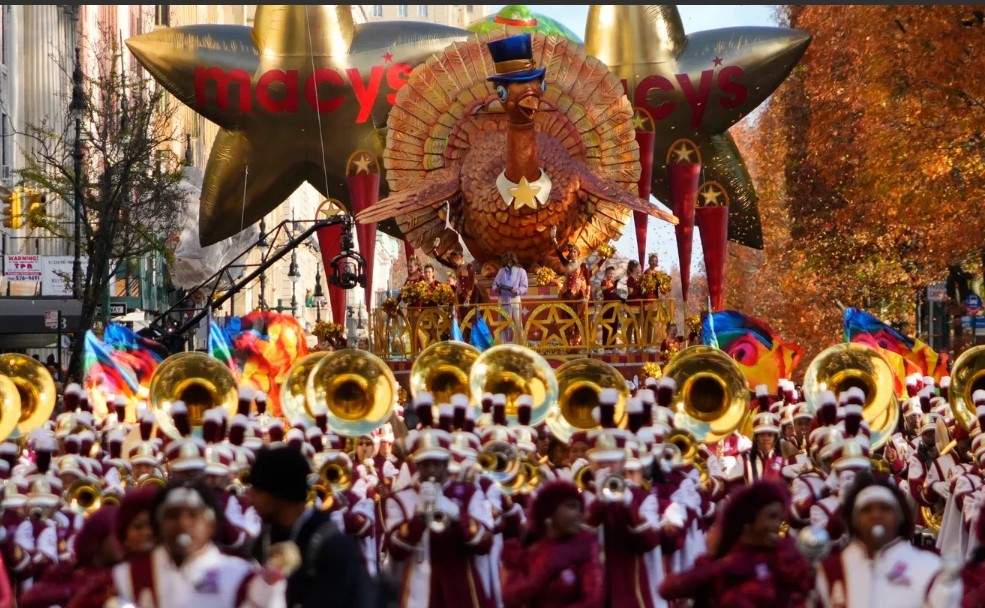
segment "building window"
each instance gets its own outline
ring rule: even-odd
[[[473,14],[473,9],[474,5],[466,5],[467,12],[471,14],[472,12]]]
[[[162,26],[170,26],[170,4],[161,4],[159,5],[155,5],[155,25]]]
[[[398,5],[398,16],[401,17],[407,17],[408,15],[408,6],[406,5]]]
[[[373,17],[382,17],[383,15],[383,5],[373,5],[372,14]]]
[[[418,16],[421,17],[427,17],[428,15],[428,5],[418,5]]]
[[[8,46],[8,25],[10,21],[11,9],[10,5],[5,5],[0,10],[0,64],[7,65],[9,53]]]
[[[0,117],[0,138],[3,141],[0,141],[0,165],[4,169],[10,165],[8,152],[9,134],[9,119],[7,114],[3,113]],[[0,179],[6,179],[6,176],[0,174]]]

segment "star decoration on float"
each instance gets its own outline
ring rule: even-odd
[[[363,173],[370,173],[370,166],[373,162],[373,160],[365,155],[361,155],[361,156],[354,160],[353,163],[356,168],[355,174]]]
[[[536,195],[540,192],[541,187],[531,185],[525,176],[522,176],[517,186],[508,189],[509,194],[514,197],[514,205],[518,210],[525,206],[537,209],[537,202]]]
[[[698,187],[697,208],[708,207],[729,206],[730,202],[727,190],[722,184],[714,181],[705,181]]]
[[[349,209],[345,166],[351,153],[360,147],[382,155],[382,145],[375,133],[378,125],[384,125],[390,109],[411,68],[451,43],[467,39],[467,31],[429,23],[355,23],[350,5],[259,5],[252,28],[227,25],[195,25],[162,29],[128,39],[126,43],[137,59],[171,94],[220,127],[204,173],[200,211],[200,241],[204,247],[233,235],[267,215],[306,181],[327,197],[341,198]],[[395,223],[386,223],[379,228],[399,237]]]
[[[635,107],[647,110],[656,121],[652,194],[665,203],[670,200],[665,162],[670,144],[682,138],[691,139],[697,144],[706,178],[723,184],[731,202],[729,236],[735,242],[759,249],[763,248],[762,231],[754,189],[737,148],[727,130],[766,99],[786,77],[802,56],[812,38],[807,32],[792,29],[763,27],[735,27],[686,34],[677,8],[673,5],[592,5],[589,10],[585,38],[585,51],[601,60],[624,81],[628,97]]]

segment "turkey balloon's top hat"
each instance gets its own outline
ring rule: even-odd
[[[517,82],[524,82],[543,77],[546,71],[545,67],[536,67],[533,60],[532,43],[532,36],[528,33],[487,42],[487,46],[495,64],[496,74],[487,78],[494,83]]]

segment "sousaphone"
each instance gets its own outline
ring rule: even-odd
[[[742,429],[752,413],[749,406],[749,384],[738,364],[723,351],[706,346],[696,345],[684,349],[674,356],[664,369],[664,376],[673,379],[676,385],[671,408],[674,412],[674,428],[688,432],[696,443],[715,443],[727,437],[737,430]]]
[[[870,450],[874,452],[883,446],[891,437],[897,426],[900,408],[894,392],[895,376],[889,363],[882,354],[867,346],[855,343],[846,343],[833,346],[823,351],[812,360],[806,372],[803,387],[803,395],[806,402],[817,411],[821,393],[828,389],[837,396],[852,387],[860,388],[865,395],[863,410],[863,420],[868,423],[871,434]]]
[[[284,415],[290,423],[304,422],[310,426],[314,424],[315,418],[311,405],[307,400],[307,384],[308,378],[315,367],[319,362],[331,353],[331,351],[317,351],[309,354],[295,361],[289,369],[280,390],[281,407]]]
[[[591,413],[599,404],[599,396],[603,388],[615,388],[619,393],[619,399],[616,405],[615,420],[618,426],[624,426],[626,400],[630,395],[625,379],[619,371],[606,362],[589,358],[580,358],[562,364],[556,371],[559,395],[556,406],[547,418],[546,423],[553,434],[566,443],[574,432],[593,429],[599,426]]]
[[[4,383],[0,384],[0,433],[4,439],[14,433],[14,428],[7,428],[10,424],[8,412],[10,406],[7,395],[15,397],[13,404],[15,408],[14,421],[13,425],[16,429],[16,436],[23,437],[46,423],[50,418],[56,403],[56,398],[54,380],[45,366],[33,358],[22,354],[10,353],[0,356],[0,374],[8,379],[13,386],[13,391]]]
[[[357,437],[371,433],[389,420],[397,399],[398,387],[392,372],[383,360],[369,352],[355,349],[344,349],[331,352],[315,365],[307,379],[306,394],[307,403],[318,410],[326,409],[328,413],[328,426],[333,432],[346,437]]]
[[[951,370],[951,385],[948,392],[948,398],[952,414],[957,421],[965,430],[969,430],[977,419],[976,408],[972,398],[975,391],[980,390],[985,390],[985,345],[978,345],[965,350],[954,363]]]
[[[543,357],[528,347],[510,344],[504,344],[492,347],[484,351],[473,363],[469,377],[472,401],[477,403],[481,401],[483,393],[503,394],[507,397],[506,412],[508,423],[515,424],[517,419],[517,398],[522,395],[529,395],[533,402],[530,426],[537,426],[547,418],[558,396],[558,382],[553,369]]]
[[[238,395],[238,382],[228,367],[217,359],[200,352],[183,352],[168,357],[159,365],[151,379],[149,387],[149,406],[161,431],[173,439],[181,439],[171,414],[171,407],[180,400],[186,404],[190,423],[193,430],[201,428],[205,411],[222,405],[230,419],[237,413]]]
[[[428,346],[415,358],[410,375],[410,396],[415,397],[422,392],[429,392],[434,398],[436,404],[449,403],[452,395],[458,393],[469,395],[469,375],[473,365],[482,352],[470,344],[457,341],[442,341]]]

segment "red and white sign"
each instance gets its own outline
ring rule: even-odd
[[[42,267],[41,256],[37,255],[5,255],[5,275],[8,281],[40,281],[42,277]]]

